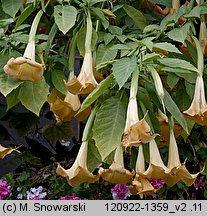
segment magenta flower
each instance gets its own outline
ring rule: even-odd
[[[147,178],[148,180],[155,189],[158,189],[163,186],[165,182],[161,179],[157,179]]]
[[[116,184],[113,189],[112,187],[111,190],[112,196],[114,200],[123,200],[130,196],[131,194],[129,189],[127,185],[125,184]]]
[[[75,193],[74,192],[71,196],[67,195],[59,198],[58,200],[81,200],[81,198],[77,197]]]
[[[7,183],[5,180],[0,180],[0,200],[2,200],[7,197],[10,193],[11,192]]]
[[[193,185],[194,185],[195,190],[198,190],[203,188],[204,186],[203,179],[196,179],[196,180]]]

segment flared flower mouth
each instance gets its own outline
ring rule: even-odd
[[[49,104],[50,102],[50,110],[54,113],[58,124],[60,124],[64,122],[68,122],[69,121],[74,117],[80,121],[84,120],[90,114],[91,110],[91,108],[89,107],[82,112],[80,112],[76,117],[76,114],[80,108],[81,106],[81,104],[78,95],[73,95],[72,93],[68,92],[65,97],[63,101],[63,99],[59,97],[58,92],[55,90],[53,90],[49,96],[48,99]]]
[[[182,180],[187,186],[191,186],[193,184],[200,172],[199,172],[195,174],[190,174],[188,170],[186,168],[185,163],[183,164],[182,165],[179,158],[179,154],[177,145],[173,130],[174,129],[170,129],[170,137],[169,150],[168,163],[167,168],[165,172],[167,174],[164,180],[168,186],[172,187],[175,184],[179,181]]]
[[[17,150],[18,146],[17,148],[13,148],[9,147],[11,148],[6,148],[1,145],[0,146],[0,159],[3,159],[6,155],[10,154],[14,151],[20,152],[18,151]]]
[[[95,79],[93,72],[93,64],[92,53],[90,52],[85,54],[83,64],[81,68],[80,75],[79,73],[78,77],[75,77],[67,82],[66,85],[67,89],[73,94],[83,94],[83,95],[91,93],[96,87],[98,84],[96,80]]]
[[[196,81],[194,96],[193,100],[189,109],[183,112],[185,117],[201,125],[207,125],[207,105],[205,97],[205,91],[204,87],[203,76],[202,75],[198,75]]]
[[[149,142],[155,138],[158,134],[152,134],[151,131],[150,127],[146,121],[145,119],[147,114],[147,112],[144,117],[136,123],[130,126],[129,130],[124,133],[122,141],[122,145],[125,147],[130,147],[134,146],[137,147],[141,145]]]
[[[131,181],[132,181],[134,174],[135,174],[134,171],[130,171],[124,168],[123,157],[123,151],[121,146],[118,146],[115,152],[113,164],[112,162],[111,166],[107,169],[105,169],[101,167],[99,170],[99,174],[106,182],[115,183],[125,184]]]
[[[87,160],[88,142],[86,141],[84,142],[83,142],[80,148],[76,159],[72,167],[67,170],[63,168],[59,163],[56,170],[56,172],[57,174],[62,176],[66,178],[69,184],[73,187],[78,184],[85,182],[93,183],[97,181],[101,177],[98,175],[93,175],[93,173],[88,170],[87,165]]]
[[[32,60],[28,59],[24,57],[19,57],[17,58],[11,58],[3,68],[5,72],[6,73],[16,79],[21,80],[26,80],[34,82],[41,80],[44,70],[44,65],[42,64],[40,64]]]

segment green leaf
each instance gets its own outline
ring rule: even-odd
[[[112,60],[116,57],[117,53],[117,50],[113,49],[115,50],[110,49],[110,47],[106,47],[102,44],[98,47],[96,55],[96,65]]]
[[[62,94],[66,95],[68,91],[66,86],[64,82],[65,79],[66,81],[66,77],[64,71],[60,70],[53,70],[51,73],[52,82],[56,89],[62,93]]]
[[[186,121],[183,115],[180,111],[178,107],[171,97],[169,93],[164,89],[165,92],[164,97],[164,103],[167,109],[177,121],[186,131],[188,134],[188,129]]]
[[[98,149],[102,159],[103,160],[119,145],[120,145],[123,132],[124,132],[125,120],[126,108],[122,103],[119,98],[113,97],[111,98],[106,100],[101,106],[97,112],[94,123],[93,130],[93,137],[95,141],[95,145],[96,145]]]
[[[86,0],[90,6],[94,5],[94,4],[106,1],[107,0]]]
[[[109,25],[109,23],[105,18],[104,13],[99,9],[101,8],[97,8],[93,7],[91,9],[101,21],[103,26],[104,26],[105,29],[107,29]]]
[[[6,98],[6,96],[20,85],[24,82],[19,80],[14,79],[8,75],[4,73],[2,74],[0,74],[0,91]]]
[[[24,81],[24,83],[22,83],[19,94],[19,98],[22,104],[29,110],[39,116],[39,113],[43,105],[47,100],[47,97],[49,93],[49,87],[45,81],[44,77],[43,79],[37,82],[33,83],[29,81]]]
[[[190,83],[194,83],[196,82],[197,74],[190,71],[176,68],[172,68],[164,67],[161,69],[166,72],[170,72],[175,73],[175,75],[184,79],[188,82]]]
[[[176,91],[176,95],[174,99],[175,102],[181,111],[187,110],[189,107],[191,103],[190,97],[189,96],[186,92],[184,88],[182,88]]]
[[[16,14],[22,5],[23,4],[23,0],[2,0],[2,8],[6,14],[7,14],[14,18]]]
[[[198,69],[190,63],[187,61],[181,59],[169,58],[164,58],[160,59],[157,59],[157,61],[166,66],[169,67],[180,69],[182,69],[182,70],[187,72],[189,69],[189,72],[194,72],[198,73]]]
[[[123,29],[117,26],[110,25],[108,28],[108,29],[111,34],[115,34],[116,35],[121,36],[123,32],[122,30]]]
[[[20,86],[19,86],[6,96],[7,106],[7,111],[19,103],[20,101],[18,97],[19,95]]]
[[[93,91],[86,97],[81,106],[81,109],[77,112],[79,113],[86,109],[88,107],[99,98],[106,89],[107,89],[114,79],[112,74],[107,77],[107,78],[100,82],[96,89]]]
[[[115,37],[116,36],[110,33],[106,33],[105,35],[104,33],[104,39],[105,45],[109,44]]]
[[[191,12],[183,16],[187,18],[195,17],[200,18],[201,8],[200,6],[197,6],[195,7],[191,10],[189,11]]]
[[[76,41],[78,49],[81,55],[84,56],[85,52],[85,43],[86,31],[86,27],[82,27],[84,28],[81,28],[78,32]],[[97,34],[94,28],[93,28],[92,33],[92,35],[91,48],[93,52],[95,49],[98,38]]]
[[[43,134],[52,144],[55,141],[60,140],[58,141],[65,140],[69,140],[71,137],[71,125],[69,123],[65,123],[61,125],[57,125],[55,122],[54,124],[52,124],[43,129]]]
[[[147,22],[145,16],[142,14],[143,13],[133,7],[128,5],[124,5],[124,9],[126,13],[127,13],[129,17],[131,17],[137,26],[140,30],[145,30],[143,29],[147,26]]]
[[[18,18],[15,26],[15,30],[17,30],[20,25],[25,21],[23,20],[26,20],[29,16],[35,9],[33,5],[29,5],[31,6],[25,8],[25,9],[22,13]]]
[[[137,64],[137,60],[136,57],[127,57],[120,59],[114,63],[112,68],[113,74],[119,86],[119,89],[121,89],[121,88],[125,83],[131,75],[133,71],[134,71]]]
[[[167,83],[172,90],[178,82],[179,81],[179,77],[177,76],[173,73],[169,73],[167,77]]]
[[[191,23],[190,25],[190,23],[186,23],[185,25],[180,28],[176,28],[167,33],[167,36],[171,39],[175,41],[177,41],[183,43],[184,43],[190,28]]]
[[[48,56],[52,43],[54,38],[57,32],[57,25],[54,23],[49,33],[48,39],[47,42],[45,51],[44,55],[46,60],[45,61],[46,64]]]
[[[54,7],[54,14],[55,22],[57,25],[60,31],[62,31],[64,35],[65,34],[74,26],[76,20],[77,12],[76,8],[72,6],[68,5],[58,5]]]
[[[92,172],[94,171],[98,164],[100,164],[102,162],[101,157],[97,148],[95,144],[94,140],[90,140],[92,141],[89,141],[88,145],[88,149],[87,164],[88,169]]]
[[[151,2],[162,5],[172,7],[172,3],[171,0],[150,0],[150,2]]]
[[[170,43],[164,42],[160,42],[162,43],[154,43],[153,47],[164,50],[170,52],[172,52],[181,54],[181,53],[178,48],[174,47],[176,46]]]

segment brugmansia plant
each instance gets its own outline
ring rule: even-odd
[[[187,170],[188,154],[184,155],[185,160],[181,161],[179,153],[180,147],[175,138],[180,137],[186,141],[195,125],[207,126],[207,107],[205,95],[205,79],[206,69],[205,65],[207,33],[206,24],[207,4],[203,1],[187,1],[183,4],[178,0],[167,1],[147,0],[140,1],[82,0],[41,0],[19,1],[3,0],[1,4],[4,14],[0,14],[0,45],[1,49],[0,92],[5,96],[8,111],[20,104],[40,118],[44,115],[44,111],[48,104],[50,114],[53,119],[53,128],[46,124],[41,129],[41,133],[49,140],[67,141],[69,135],[62,129],[71,123],[75,132],[79,130],[80,125],[85,125],[79,138],[81,142],[78,154],[71,167],[65,167],[58,161],[56,171],[57,175],[64,176],[71,187],[84,183],[103,182],[104,185],[111,184],[128,184],[132,194],[138,195],[142,198],[147,195],[156,193],[160,189],[153,186],[152,181],[157,180],[161,181],[170,187],[181,181],[190,187],[195,181],[199,174],[203,172],[204,164],[195,170]],[[1,145],[1,158],[10,153],[17,148],[5,148]],[[168,154],[166,159],[160,150],[164,147]],[[9,7],[11,1],[14,7]]]

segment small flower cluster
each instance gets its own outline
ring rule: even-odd
[[[200,190],[198,189],[203,189],[207,183],[207,179],[206,181],[203,175],[202,177],[199,178],[201,179],[196,179],[196,180],[193,185],[196,191]]]
[[[148,180],[155,189],[158,189],[164,185],[166,183],[162,180],[164,179],[156,179],[148,178]]]
[[[126,198],[131,196],[130,190],[129,189],[127,185],[125,184],[117,184],[114,186],[115,187],[111,189],[112,196],[114,200],[122,200],[126,199]]]
[[[81,198],[77,197],[75,193],[74,192],[71,196],[67,195],[59,198],[58,200],[81,200]]]
[[[10,190],[10,186],[8,186],[7,182],[4,180],[0,179],[0,200],[2,200],[8,196],[11,192]]]
[[[43,192],[43,188],[44,187],[40,186],[37,188],[32,188],[28,191],[26,191],[26,194],[19,193],[17,197],[19,199],[23,199],[24,196],[26,196],[26,199],[29,200],[42,200],[46,197],[47,193],[45,192]],[[16,189],[19,191],[22,189],[20,188]]]

